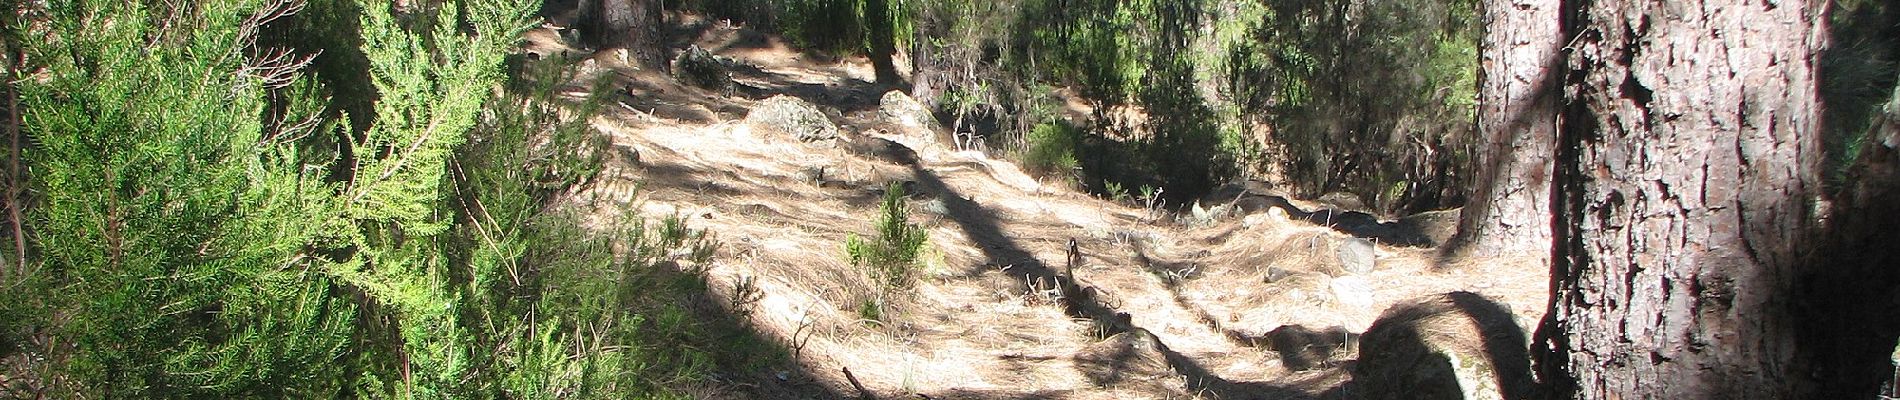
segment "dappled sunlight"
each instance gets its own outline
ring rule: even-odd
[[[837,140],[801,141],[787,133],[741,121],[743,112],[713,120],[666,117],[636,105],[611,109],[595,123],[632,156],[613,159],[600,179],[574,196],[576,206],[595,207],[602,219],[631,208],[650,215],[683,215],[721,237],[733,257],[709,270],[717,290],[730,290],[737,281],[754,280],[761,299],[753,316],[757,329],[790,345],[803,368],[833,392],[852,393],[844,368],[868,388],[881,393],[969,394],[984,398],[1103,398],[1212,395],[1316,398],[1341,395],[1358,336],[1386,306],[1420,296],[1457,290],[1497,293],[1528,321],[1542,314],[1544,271],[1505,259],[1440,269],[1432,247],[1377,246],[1377,268],[1359,275],[1340,268],[1333,249],[1356,232],[1311,217],[1324,207],[1293,200],[1243,211],[1239,201],[1207,205],[1219,211],[1202,219],[1100,199],[1065,184],[1036,179],[1010,162],[948,146],[942,133],[889,123],[868,112],[849,111],[872,93],[803,94],[843,129]],[[869,233],[878,198],[887,182],[907,182],[913,220],[930,232],[922,279],[899,298],[884,298],[882,319],[861,320],[857,304],[880,294],[875,282],[844,259],[844,237]],[[781,46],[729,48],[704,40],[699,45],[758,69],[733,73],[739,83],[758,82],[759,97],[810,90],[835,68],[814,65]],[[679,97],[649,90],[698,91],[689,87],[659,89],[630,85],[631,98]],[[1065,242],[1076,240],[1080,264],[1067,266]],[[1341,279],[1366,293],[1341,293]],[[754,102],[735,98],[731,104],[749,108]]]

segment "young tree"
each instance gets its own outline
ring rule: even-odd
[[[45,23],[6,27],[21,37],[36,37],[21,50],[45,78],[19,80],[21,128],[34,142],[22,161],[34,172],[29,184],[38,201],[26,213],[44,288],[8,286],[9,298],[51,308],[26,321],[7,321],[53,335],[61,347],[44,350],[40,394],[55,397],[334,397],[343,370],[334,364],[348,341],[356,309],[329,296],[334,280],[321,273],[308,243],[340,232],[324,215],[335,209],[325,185],[304,169],[292,142],[315,131],[304,106],[278,115],[290,123],[263,123],[269,92],[283,90],[283,102],[310,106],[320,97],[298,73],[306,59],[284,49],[252,47],[260,27],[297,10],[297,2],[219,0],[183,6],[111,1],[47,1]]]
[[[1482,256],[1531,253],[1546,254],[1551,242],[1550,207],[1552,163],[1559,120],[1556,110],[1560,81],[1559,48],[1563,45],[1558,0],[1486,0],[1481,6],[1486,23],[1480,43],[1478,128],[1484,144],[1479,147],[1476,188],[1462,212],[1458,234],[1447,250]]]
[[[1554,352],[1542,364],[1575,381],[1558,389],[1576,398],[1813,398],[1812,378],[1801,356],[1815,341],[1798,341],[1795,289],[1814,226],[1813,202],[1820,190],[1820,142],[1815,70],[1824,33],[1817,26],[1820,2],[1797,0],[1763,4],[1744,0],[1709,0],[1687,3],[1598,0],[1563,11],[1577,19],[1567,26],[1569,78],[1558,155],[1552,308],[1539,335]]]

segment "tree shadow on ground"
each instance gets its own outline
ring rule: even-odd
[[[1493,379],[1499,395],[1507,399],[1532,398],[1540,392],[1531,375],[1527,336],[1507,307],[1475,293],[1461,291],[1428,297],[1396,305],[1386,310],[1363,335],[1359,358],[1352,369],[1355,393],[1370,398],[1464,399],[1464,391],[1457,375],[1463,373],[1474,379]]]
[[[1284,210],[1291,219],[1303,221],[1326,227],[1345,234],[1360,238],[1373,239],[1382,244],[1406,247],[1426,247],[1436,245],[1429,237],[1417,227],[1397,222],[1382,222],[1375,216],[1366,212],[1325,208],[1308,211],[1295,205],[1285,197],[1246,190],[1236,193],[1232,193],[1213,198],[1232,205],[1235,211],[1245,215],[1277,208]]]
[[[693,323],[701,327],[693,332],[661,332],[686,338],[711,351],[721,377],[733,384],[722,385],[722,391],[734,391],[755,398],[818,398],[835,399],[848,397],[837,387],[825,383],[805,365],[790,357],[789,346],[785,339],[761,333],[751,325],[749,316],[756,305],[742,297],[750,295],[732,287],[733,292],[723,292],[712,287],[712,283],[702,271],[683,270],[677,263],[666,262],[652,266],[650,279],[663,282],[678,282],[698,286],[697,290],[677,292],[674,296],[653,299],[679,305],[695,316]],[[778,354],[755,354],[767,350]]]
[[[1283,325],[1260,338],[1273,350],[1279,354],[1282,364],[1287,368],[1294,371],[1304,371],[1328,367],[1338,354],[1351,352],[1360,339],[1360,335],[1339,326],[1318,330],[1299,325]]]
[[[1138,241],[1133,244],[1135,261],[1145,266],[1159,277],[1166,287],[1176,305],[1195,314],[1198,322],[1211,329],[1218,331],[1231,342],[1243,346],[1268,349],[1277,353],[1283,365],[1292,371],[1304,371],[1328,367],[1338,354],[1352,352],[1361,336],[1339,326],[1318,330],[1298,325],[1284,325],[1264,335],[1253,334],[1225,327],[1210,313],[1186,299],[1180,288],[1180,280],[1194,278],[1188,275],[1195,269],[1151,259]]]
[[[1058,272],[1046,265],[1016,242],[1003,228],[993,212],[959,194],[934,173],[923,166],[913,151],[903,148],[903,154],[894,157],[910,167],[918,188],[935,194],[944,205],[947,217],[960,228],[981,250],[987,259],[986,266],[1000,269],[1026,284],[1021,290],[1031,290],[1029,286],[1061,289],[1064,312],[1071,316],[1092,321],[1105,336],[1128,332],[1147,332],[1142,328],[1133,324],[1131,316],[1102,302],[1096,288],[1082,286],[1071,277]],[[1163,357],[1168,367],[1185,377],[1189,391],[1208,393],[1218,398],[1252,398],[1309,399],[1313,398],[1302,390],[1259,382],[1234,381],[1219,376],[1191,358],[1170,349],[1157,339],[1154,347]],[[1106,367],[1111,370],[1126,368],[1112,363]]]

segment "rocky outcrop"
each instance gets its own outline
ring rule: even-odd
[[[745,120],[746,123],[755,127],[792,135],[802,141],[832,140],[839,138],[839,129],[820,108],[810,103],[795,97],[780,95],[762,101],[750,111]]]
[[[734,87],[732,75],[729,71],[731,61],[715,55],[701,47],[694,45],[686,49],[673,61],[672,70],[677,79],[686,84],[702,88],[729,93]]]
[[[937,129],[939,125],[929,109],[902,91],[893,90],[884,94],[880,100],[880,106],[878,110],[879,117],[885,121],[892,124],[911,128],[930,129]]]

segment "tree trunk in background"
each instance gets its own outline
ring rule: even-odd
[[[865,0],[864,19],[869,30],[870,49],[868,53],[875,70],[877,84],[900,84],[901,80],[893,60],[896,51],[895,44],[894,30],[889,0]]]
[[[1552,308],[1538,337],[1551,352],[1541,362],[1575,381],[1556,389],[1575,398],[1727,399],[1813,398],[1812,375],[1804,360],[1805,344],[1797,340],[1796,285],[1815,224],[1812,201],[1819,192],[1820,131],[1815,72],[1824,37],[1819,0],[1708,0],[1688,2],[1596,0],[1565,4],[1568,8],[1569,74],[1558,161]]]
[[[660,35],[662,22],[660,6],[652,0],[588,0],[598,7],[590,13],[595,40],[601,50],[624,49],[628,52],[628,62],[644,67],[654,67],[663,66],[665,62]]]
[[[1557,98],[1561,82],[1559,50],[1563,42],[1558,0],[1486,0],[1483,5],[1484,34],[1480,43],[1480,61],[1478,126],[1483,142],[1478,159],[1478,186],[1461,214],[1458,233],[1447,248],[1452,252],[1488,257],[1510,254],[1535,254],[1547,258],[1551,243],[1551,177],[1558,125]]]

